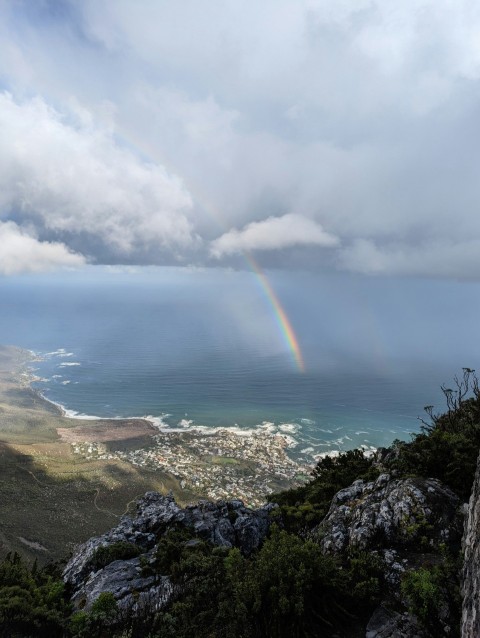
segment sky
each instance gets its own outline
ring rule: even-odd
[[[245,254],[252,254],[263,268],[375,276],[476,280],[480,279],[480,138],[480,4],[468,0],[202,0],[0,0],[0,274],[7,275],[102,264],[245,268]]]

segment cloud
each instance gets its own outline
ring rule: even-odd
[[[261,6],[231,2],[184,0],[172,3],[119,1],[69,0],[54,12],[48,3],[0,2],[0,83],[13,94],[0,96],[0,217],[33,226],[40,240],[58,241],[105,264],[211,264],[211,254],[227,256],[247,245],[261,251],[262,266],[292,265],[317,270],[344,268],[364,273],[432,273],[435,268],[445,276],[470,276],[472,266],[457,254],[480,238],[480,185],[476,168],[480,162],[480,148],[472,132],[478,128],[480,63],[480,6],[468,0],[350,0],[334,3],[323,0],[262,0]],[[305,217],[318,228],[300,237],[287,242],[280,226],[276,236],[255,225],[283,219],[286,212]],[[319,227],[339,240],[328,252],[302,242],[305,235],[315,237]],[[452,258],[442,263],[434,256],[443,250]]]
[[[7,275],[30,272],[46,271],[65,267],[74,268],[83,266],[86,262],[83,256],[72,252],[63,244],[55,242],[41,242],[13,222],[0,222],[0,274]]]
[[[312,245],[327,247],[335,246],[339,243],[338,238],[324,231],[320,225],[312,220],[297,214],[287,214],[281,217],[270,217],[263,221],[250,223],[241,230],[232,229],[211,243],[211,253],[214,257],[219,258],[226,255],[257,250],[278,250],[293,246]]]
[[[341,250],[338,257],[339,268],[363,274],[424,276],[437,277],[456,277],[460,279],[480,279],[480,239],[465,240],[460,242],[444,241],[436,241],[424,242],[414,247],[407,244],[392,244],[380,247],[370,240],[358,239],[352,245]]]
[[[123,256],[138,253],[149,247],[172,253],[193,243],[192,225],[186,216],[191,207],[191,198],[178,177],[170,174],[161,166],[141,161],[132,151],[118,143],[112,131],[113,126],[99,126],[86,108],[71,110],[67,116],[47,105],[41,97],[18,102],[9,93],[2,93],[0,99],[0,216],[30,221],[44,234],[53,233],[67,239],[73,235],[91,236],[107,247],[121,260]]]

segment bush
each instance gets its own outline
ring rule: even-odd
[[[438,608],[440,596],[439,588],[434,573],[427,569],[421,568],[416,571],[411,571],[406,574],[401,585],[401,590],[404,596],[408,599],[410,611],[419,618],[424,625],[432,618],[438,615]]]
[[[449,555],[445,547],[441,564],[423,566],[417,570],[408,572],[404,575],[401,585],[402,594],[407,599],[409,611],[418,617],[420,621],[432,635],[445,635],[445,626],[442,620],[448,620],[451,635],[458,635],[461,611],[461,599],[458,576],[463,558],[460,554],[457,556]]]
[[[32,569],[26,565],[17,553],[8,556],[0,565],[0,636],[6,637],[35,635],[40,637],[44,636],[49,638],[63,635],[70,609],[65,595],[63,582],[54,576],[49,574],[46,569],[38,570],[35,563]]]
[[[421,420],[423,424],[421,433],[414,435],[411,442],[396,441],[397,458],[390,462],[391,469],[397,469],[403,476],[410,475],[421,476],[438,479],[448,486],[464,500],[468,500],[475,473],[480,446],[480,392],[477,378],[473,370],[465,368],[461,378],[455,377],[455,390],[443,386],[442,388],[447,404],[447,411],[442,414],[434,414],[432,406],[425,406],[430,421]],[[471,392],[474,396],[466,396]]]
[[[70,621],[70,632],[74,638],[89,638],[92,636],[114,636],[116,633],[114,625],[118,610],[118,606],[116,600],[111,592],[102,592],[94,602],[90,612],[80,611],[73,614]]]
[[[96,570],[100,569],[117,560],[126,560],[140,556],[141,550],[136,545],[124,541],[120,541],[109,545],[98,547],[93,554],[90,560],[90,564],[93,569]]]

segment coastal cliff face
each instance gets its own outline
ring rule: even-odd
[[[465,523],[465,531],[463,540],[464,562],[462,577],[462,602],[461,638],[478,638],[480,634],[480,511],[480,455],[477,467]]]

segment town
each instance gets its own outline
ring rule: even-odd
[[[239,498],[249,506],[257,506],[264,502],[266,495],[286,488],[303,484],[309,476],[312,467],[295,462],[287,453],[288,437],[263,431],[245,434],[224,428],[209,431],[192,429],[187,432],[163,432],[152,437],[152,446],[131,450],[119,449],[115,442],[72,442],[73,452],[89,459],[123,459],[146,469],[167,471],[178,479],[182,488],[187,488],[200,496],[215,499]]]

